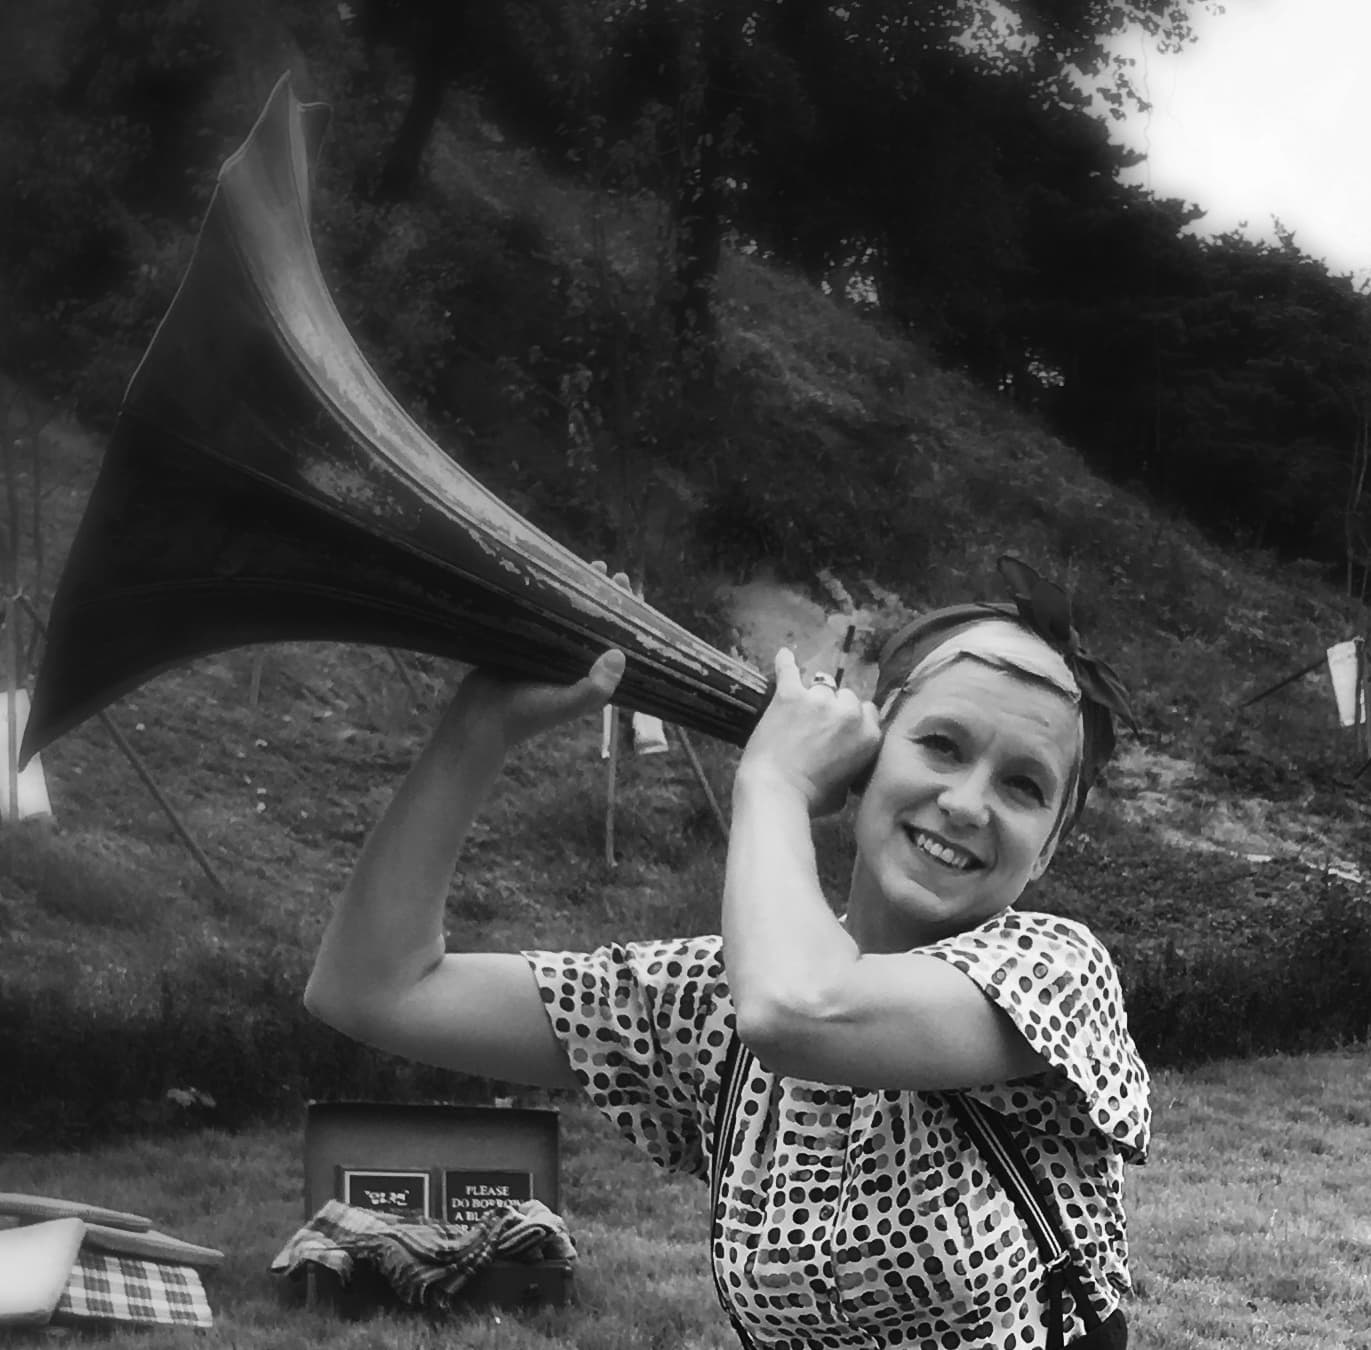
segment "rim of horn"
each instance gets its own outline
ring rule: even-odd
[[[187,271],[128,387],[101,468],[54,595],[21,761],[158,673],[217,651],[269,641],[333,640],[391,646],[483,665],[514,677],[571,683],[609,646],[621,647],[628,662],[615,703],[738,744],[743,743],[769,698],[768,681],[749,664],[719,651],[614,582],[505,505],[438,446],[388,392],[348,332],[324,281],[310,234],[310,177],[328,121],[328,108],[296,99],[287,73],[279,79],[245,142],[223,164]]]

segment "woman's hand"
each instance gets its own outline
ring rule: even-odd
[[[495,740],[501,752],[562,724],[602,710],[617,689],[627,662],[624,653],[614,648],[603,652],[583,679],[570,685],[517,681],[478,668],[465,677],[443,721],[444,727],[455,726]],[[631,590],[630,578],[624,572],[614,574],[614,584]],[[607,574],[606,563],[597,560],[590,565],[600,574]]]
[[[463,681],[443,721],[496,739],[502,751],[564,723],[601,710],[611,699],[626,667],[624,652],[610,648],[597,659],[586,676],[571,686],[511,680],[481,669],[472,671]]]
[[[748,741],[738,768],[738,778],[753,778],[800,793],[811,816],[820,816],[842,808],[850,785],[878,753],[882,734],[875,705],[859,699],[852,691],[821,684],[804,685],[793,652],[782,647],[775,659],[776,692]]]

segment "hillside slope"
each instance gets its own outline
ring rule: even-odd
[[[1319,874],[1333,864],[1352,877],[1366,862],[1366,786],[1321,671],[1243,712],[1240,701],[1362,628],[1362,614],[1304,567],[1219,550],[1127,489],[1092,477],[1073,450],[872,320],[757,259],[730,254],[719,281],[721,398],[708,408],[716,453],[693,457],[641,445],[634,469],[650,490],[649,596],[723,646],[736,643],[760,666],[782,640],[824,664],[850,622],[859,627],[858,660],[909,610],[987,592],[999,553],[1014,552],[1073,589],[1088,644],[1111,659],[1133,690],[1143,732],[1124,749],[1053,871],[1046,898],[1081,910],[1127,942],[1280,944]],[[224,990],[287,1019],[324,916],[367,830],[418,748],[454,673],[429,659],[315,643],[225,653],[155,679],[110,710],[219,877],[218,887],[201,873],[151,792],[96,718],[64,737],[43,756],[56,818],[0,831],[0,1000],[53,1065],[84,1023],[147,1022],[165,1040],[184,1021],[186,1045],[146,1073],[172,1087],[196,1071],[197,990]],[[608,262],[630,296],[651,281],[652,212],[559,184],[464,109],[442,131],[425,200],[390,210],[383,240],[351,274],[337,270],[347,227],[342,188],[322,174],[317,221],[325,270],[370,357],[437,439],[506,497],[585,556],[614,540],[587,502],[610,483],[577,449],[564,417],[531,417],[505,396],[509,361],[475,319],[509,330],[508,307],[548,286],[559,303],[525,321],[565,318],[566,281]],[[604,862],[605,779],[596,726],[577,726],[521,753],[476,832],[454,891],[453,942],[495,946],[586,943],[715,925],[722,847],[699,785],[681,752],[624,763],[619,778],[616,867]],[[25,532],[21,584],[44,607],[99,462],[101,438],[42,405],[18,380],[2,401],[9,439],[38,445],[42,469],[15,455],[18,517],[41,516],[41,547]],[[431,287],[428,223],[437,215],[474,227],[460,274]],[[406,335],[440,318],[446,307],[449,341],[438,369],[405,370]],[[836,896],[844,874],[842,821],[821,827],[823,871]],[[710,783],[724,797],[735,751],[698,743]],[[453,417],[452,390],[473,392],[470,417]],[[525,351],[525,384],[545,378]],[[361,307],[384,292],[388,310]]]
[[[671,505],[661,518],[671,540],[648,578],[709,622],[712,601],[724,596],[719,642],[737,641],[759,665],[785,640],[806,660],[830,665],[849,622],[856,621],[861,654],[912,610],[997,591],[993,562],[1003,552],[1017,553],[1072,590],[1086,640],[1116,663],[1135,693],[1145,735],[1125,747],[1109,780],[1111,813],[1126,821],[1156,820],[1170,841],[1243,853],[1302,854],[1314,865],[1354,865],[1363,814],[1355,738],[1339,727],[1326,670],[1320,670],[1245,711],[1242,702],[1365,627],[1365,611],[1324,582],[1314,566],[1224,550],[1140,494],[1091,474],[1076,451],[966,379],[936,366],[918,345],[776,267],[735,252],[726,256],[718,293],[721,333],[720,381],[748,399],[719,413],[712,431],[732,453],[681,466],[634,445],[643,478],[665,480]],[[646,205],[558,183],[467,108],[444,129],[432,153],[430,183],[456,219],[477,206],[576,265],[610,265],[626,287],[649,283],[661,224]],[[465,439],[444,441],[485,473],[507,481],[506,466],[467,425]],[[454,357],[452,380],[470,385],[460,350]],[[552,428],[550,454],[575,452]],[[565,522],[539,518],[575,545]],[[603,472],[597,485],[608,498],[614,481]]]

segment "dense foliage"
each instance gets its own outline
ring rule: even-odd
[[[1117,172],[1129,161],[1089,102],[1120,115],[1140,103],[1127,63],[1110,57],[1106,39],[1127,26],[1146,28],[1164,44],[1188,41],[1191,5],[1026,2],[1007,10],[962,3],[834,5],[826,1],[560,4],[527,0],[446,31],[458,76],[480,89],[486,106],[560,165],[617,190],[646,188],[672,206],[672,307],[679,341],[696,345],[711,370],[712,292],[724,239],[729,236],[876,310],[930,342],[941,357],[1046,417],[1111,477],[1141,482],[1224,537],[1344,565],[1349,585],[1365,586],[1360,472],[1371,389],[1371,340],[1366,297],[1301,251],[1287,230],[1271,246],[1232,236],[1204,242],[1184,232],[1199,210],[1120,185]],[[435,70],[433,14],[451,11],[428,0],[371,0],[364,12],[407,18],[418,70]],[[411,184],[419,157],[406,150]]]
[[[718,363],[719,271],[727,244],[775,259],[919,337],[942,359],[1046,418],[1109,476],[1141,483],[1225,538],[1321,561],[1361,594],[1370,557],[1363,495],[1371,385],[1368,297],[1303,253],[1288,231],[1273,244],[1187,234],[1197,210],[1119,184],[1126,158],[1097,109],[1121,116],[1139,104],[1130,69],[1107,39],[1132,26],[1171,46],[1189,40],[1192,12],[1208,0],[1027,0],[1008,8],[957,0],[931,4],[689,0],[520,0],[501,6],[397,0],[245,7],[204,0],[159,4],[66,0],[9,7],[9,77],[0,90],[0,168],[8,188],[0,250],[0,297],[10,318],[0,360],[105,417],[176,281],[218,161],[242,133],[275,73],[303,52],[310,85],[339,110],[329,169],[332,192],[318,218],[351,319],[384,335],[379,346],[438,421],[468,421],[469,385],[440,387],[457,339],[543,406],[491,410],[531,458],[553,423],[572,421],[621,478],[659,456],[690,465],[726,410],[745,398]],[[435,128],[462,96],[555,168],[610,200],[662,206],[647,265],[631,276],[600,239],[568,267],[534,230],[502,241],[520,261],[510,294],[476,262],[482,231],[509,229],[509,218],[450,221],[433,190]],[[393,279],[378,270],[399,228],[422,241],[408,286],[427,288],[412,314],[393,314]],[[457,313],[498,314],[495,332],[456,325]]]

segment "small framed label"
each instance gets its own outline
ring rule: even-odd
[[[532,1173],[523,1171],[483,1171],[449,1170],[444,1172],[444,1218],[449,1222],[470,1226],[483,1222],[492,1211],[506,1205],[515,1204],[532,1199]]]
[[[430,1176],[426,1171],[342,1168],[342,1198],[349,1206],[392,1213],[410,1213],[429,1214]]]

